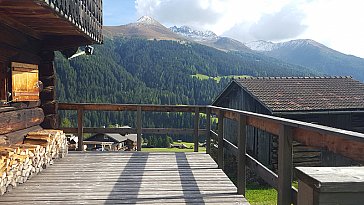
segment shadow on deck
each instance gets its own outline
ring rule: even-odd
[[[224,173],[208,155],[203,153],[157,153],[135,152],[90,152],[88,153],[71,153],[65,158],[58,161],[47,170],[2,197],[0,204],[171,204],[248,204],[244,196],[236,194],[237,189]]]

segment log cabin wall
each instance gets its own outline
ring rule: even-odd
[[[23,138],[28,132],[35,131],[42,129],[40,126],[44,119],[44,114],[43,110],[40,106],[40,102],[10,102],[11,98],[8,94],[11,90],[11,62],[17,62],[40,65],[42,61],[40,53],[40,41],[6,25],[0,24],[0,83],[0,97],[1,101],[0,112],[0,144],[11,144],[19,142],[23,140]]]
[[[0,0],[0,121],[0,143],[15,143],[22,140],[23,136],[30,131],[45,128],[58,128],[58,104],[56,100],[56,79],[55,69],[53,64],[54,58],[54,51],[59,51],[70,56],[74,54],[80,46],[91,45],[97,43],[102,43],[103,39],[102,32],[102,0],[16,0]],[[38,102],[27,102],[24,100],[37,99],[38,95],[37,91],[33,86],[30,90],[29,84],[36,84],[33,77],[37,75],[44,87],[40,90]],[[32,73],[27,73],[28,68],[18,70],[13,73],[12,62],[16,62],[26,64],[34,64]],[[18,96],[27,96],[21,99],[14,96],[14,99],[20,102],[12,102],[13,97],[7,93],[12,93],[12,84],[17,81],[19,87]],[[23,72],[27,79],[23,82]],[[29,76],[32,76],[31,80],[27,80]],[[33,98],[26,98],[31,95]],[[37,67],[38,71],[34,71]]]
[[[43,88],[40,94],[41,106],[44,112],[45,118],[42,124],[41,123],[42,127],[47,128],[56,129],[58,126],[59,117],[58,114],[58,103],[56,99],[56,74],[54,64],[54,52],[41,52],[41,62],[39,66],[39,79],[43,84]]]

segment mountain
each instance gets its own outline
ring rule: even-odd
[[[210,31],[201,31],[190,28],[192,27],[184,26],[178,27],[176,26],[172,26],[174,27],[170,27],[170,30],[178,34],[187,38],[189,38],[195,41],[206,41],[215,40],[219,38],[214,32]]]
[[[202,31],[186,26],[176,27],[178,26],[172,26],[174,27],[170,27],[170,30],[177,34],[186,38],[190,40],[191,41],[199,43],[208,46],[225,51],[235,51],[252,52],[249,48],[239,41],[235,40],[231,38],[218,36],[214,32],[210,31]]]
[[[300,39],[279,43],[275,43],[263,41],[258,41],[246,43],[246,46],[265,55],[279,59],[292,64],[295,64],[311,68],[323,74],[334,76],[353,76],[354,78],[364,82],[364,59],[351,55],[347,55],[332,49],[315,41],[308,39]]]
[[[103,32],[106,37],[111,38],[115,36],[119,36],[133,38],[143,38],[151,40],[155,39],[158,40],[174,40],[178,41],[183,40],[187,40],[181,36],[176,34],[167,28],[151,17],[143,16],[134,23],[126,24],[128,25],[112,26],[103,26]]]
[[[225,52],[199,44],[190,42],[182,43],[178,41],[164,40],[157,41],[131,37],[114,36],[110,38],[106,36],[103,45],[94,45],[94,55],[88,56],[82,56],[69,60],[65,59],[58,52],[55,63],[57,71],[57,94],[60,102],[123,103],[164,104],[210,104],[227,84],[233,75],[263,76],[307,76],[316,74],[306,68],[285,63],[281,61],[259,54],[239,52]],[[87,112],[85,116],[85,126],[102,126],[116,123],[126,125],[135,121],[133,112]],[[151,113],[143,116],[144,127],[190,127],[190,115],[186,115],[181,118],[178,113],[174,114]],[[61,114],[75,125],[77,121],[77,115],[68,112]]]

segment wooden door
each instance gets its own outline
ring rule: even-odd
[[[25,101],[38,101],[39,99],[39,90],[38,83],[39,79],[38,74],[38,65],[20,63],[12,62],[11,66],[12,68],[12,101],[14,102]]]

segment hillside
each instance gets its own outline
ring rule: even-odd
[[[235,75],[264,76],[296,76],[315,75],[305,68],[291,65],[258,54],[231,52],[225,52],[195,43],[183,43],[175,41],[159,41],[134,38],[123,38],[115,36],[111,39],[106,37],[103,45],[95,46],[95,54],[91,56],[82,56],[68,61],[58,54],[56,60],[58,79],[58,94],[60,102],[89,102],[122,103],[183,104],[210,104],[227,83],[229,79],[222,78],[219,83],[213,79],[200,80],[192,75],[201,74],[213,77]],[[86,125],[98,126],[118,123],[122,124],[133,121],[134,113],[108,113],[106,117],[100,113],[90,112],[87,116]],[[188,117],[178,121],[177,115],[175,120],[161,120],[172,116],[147,116],[147,125],[154,126],[156,121],[161,125],[165,123],[169,127],[177,127],[185,123],[187,127],[191,126]],[[75,115],[68,114],[71,121],[75,121]]]
[[[197,30],[187,26],[180,26],[182,27],[172,26],[174,27],[170,27],[170,30],[179,35],[193,42],[194,42],[211,47],[225,51],[234,51],[253,52],[252,50],[242,43],[241,42],[231,38],[218,36],[214,32],[210,31],[203,31]]]
[[[321,73],[332,76],[353,76],[354,78],[364,82],[364,59],[355,56],[343,54],[324,45],[309,39],[301,39],[280,43],[275,43],[263,41],[256,41],[245,44],[253,50],[258,51],[265,55],[293,64],[295,64],[311,68]]]
[[[169,29],[165,27],[157,21],[152,18],[147,16],[143,16],[136,22],[125,25],[115,26],[105,26],[103,31],[105,36],[111,38],[115,36],[133,38],[140,38],[152,40],[156,39],[157,40],[177,40],[175,41],[183,40],[187,40],[184,38],[176,34]]]

